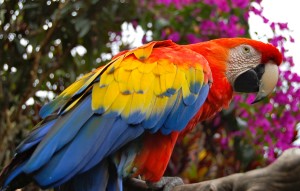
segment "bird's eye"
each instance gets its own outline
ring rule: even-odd
[[[246,46],[244,46],[243,49],[244,53],[249,53],[250,52],[250,48]]]

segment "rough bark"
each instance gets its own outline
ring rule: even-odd
[[[293,148],[288,150],[287,150],[273,163],[266,167],[254,170],[244,173],[239,173],[217,179],[197,183],[191,184],[187,184],[174,187],[174,191],[264,191],[268,190],[275,191],[296,191],[300,190],[300,148]],[[137,188],[134,190],[149,190],[144,182],[140,180],[133,180],[135,181],[130,181],[129,186]]]

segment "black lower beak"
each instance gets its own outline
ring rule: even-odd
[[[261,64],[254,68],[249,70],[243,73],[237,77],[234,83],[234,90],[237,92],[250,93],[257,92],[259,91],[260,83],[261,78],[265,70],[265,68],[263,64]]]

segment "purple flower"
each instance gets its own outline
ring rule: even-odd
[[[249,20],[249,16],[250,16],[249,12],[245,12],[247,13],[244,13],[244,18],[247,22]]]
[[[229,12],[230,10],[230,8],[227,2],[227,0],[215,0],[216,5],[224,12]]]
[[[291,76],[291,79],[290,80],[294,82],[300,83],[300,77],[297,73],[293,73]]]
[[[169,6],[172,2],[172,0],[156,0],[156,3],[159,4],[163,4],[167,6]]]
[[[286,104],[288,100],[286,99],[288,99],[286,94],[282,92],[277,92],[274,98],[273,98],[275,102],[281,105],[282,103],[282,105]]]
[[[232,0],[232,3],[233,7],[238,8],[244,9],[245,8],[249,6],[250,5],[250,1],[248,0]]]
[[[268,23],[269,21],[270,20],[265,17],[263,15],[262,18],[264,23]]]
[[[288,29],[288,23],[278,23],[278,25],[281,30],[285,30]]]
[[[286,80],[290,80],[291,75],[291,71],[285,71],[284,73],[283,71],[283,76]]]
[[[261,112],[265,114],[266,113],[267,113],[271,112],[273,108],[273,104],[269,103],[265,104],[263,107],[262,105]]]
[[[229,140],[229,138],[227,137],[222,137],[220,143],[222,148],[224,149],[228,148]]]
[[[247,105],[248,104],[251,104],[255,99],[255,95],[253,94],[249,94],[246,100]]]
[[[273,144],[273,140],[269,134],[266,134],[264,138],[266,142],[270,145]]]
[[[234,99],[235,102],[241,102],[243,98],[242,97],[241,95],[235,95],[233,99]]]
[[[160,4],[162,4],[166,6],[174,5],[177,9],[181,9],[185,6],[198,2],[200,0],[156,0],[156,2],[155,3],[159,5]]]
[[[195,35],[190,33],[186,35],[186,38],[189,44],[190,42],[191,44],[196,43],[201,41],[202,40]]]
[[[240,117],[243,118],[248,118],[249,117],[249,113],[245,110],[244,110],[240,112]]]
[[[180,33],[178,32],[175,32],[171,33],[168,37],[168,39],[173,40],[171,41],[178,42],[180,39]]]
[[[284,37],[282,36],[275,36],[274,38],[270,40],[270,43],[277,47],[279,47],[280,43],[281,45],[284,40]]]
[[[275,23],[273,21],[270,25],[271,28],[274,32],[275,30]]]
[[[217,27],[215,23],[209,20],[204,20],[200,25],[200,30],[202,31],[202,35],[208,36],[210,35],[214,35],[216,33],[217,29]]]
[[[252,7],[251,6],[250,11],[257,15],[261,15],[262,14],[262,10],[260,10],[254,7]]]
[[[224,12],[229,12],[230,10],[230,8],[227,2],[227,0],[204,0],[204,3],[210,5],[218,7],[218,8]]]
[[[281,124],[287,129],[285,130],[291,130],[291,129],[293,130],[295,126],[296,122],[293,116],[292,116],[290,111],[285,111],[283,114],[283,115],[280,120],[281,120]]]
[[[294,66],[294,62],[293,57],[289,56],[290,57],[285,57],[285,61],[289,63],[290,66]]]
[[[269,162],[270,161],[274,161],[275,159],[274,147],[273,146],[269,146],[267,153],[268,157]]]
[[[295,118],[297,121],[300,121],[300,113],[298,113]]]

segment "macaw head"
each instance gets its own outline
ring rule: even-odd
[[[252,102],[255,103],[261,100],[270,94],[274,89],[279,77],[279,71],[278,67],[282,61],[282,56],[278,49],[272,45],[258,41],[245,38],[224,38],[210,41],[206,43],[200,43],[201,45],[200,49],[196,48],[194,50],[203,54],[210,64],[213,70],[223,72],[225,73],[226,79],[232,87],[233,91],[247,93],[256,92],[257,94],[256,99]]]

